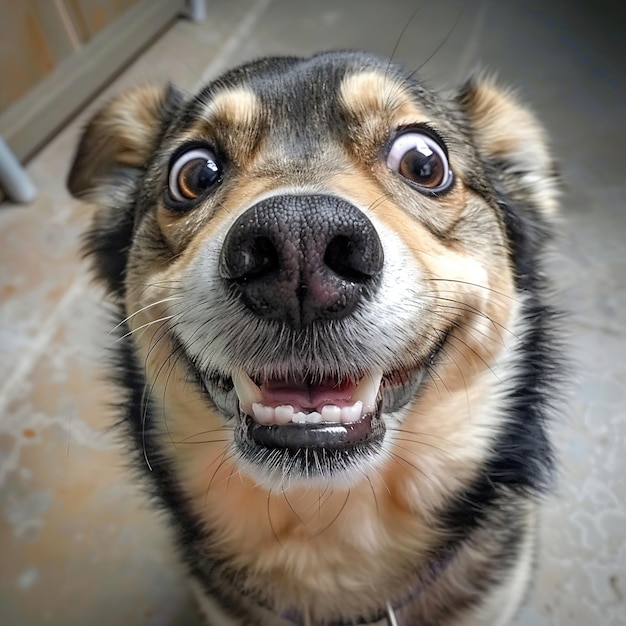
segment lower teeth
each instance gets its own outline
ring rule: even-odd
[[[358,421],[363,416],[363,404],[360,400],[351,405],[342,407],[334,405],[326,405],[319,411],[314,411],[307,413],[300,411],[294,411],[293,405],[285,405],[272,407],[257,403],[252,403],[252,417],[261,425],[285,425],[291,423],[303,424],[308,423],[352,423]]]

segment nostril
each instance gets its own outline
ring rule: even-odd
[[[278,251],[270,239],[264,236],[259,236],[241,241],[239,246],[231,250],[226,265],[228,277],[235,280],[254,280],[266,276],[279,269],[280,264]]]
[[[328,267],[336,274],[345,279],[356,282],[360,282],[369,278],[358,267],[355,256],[355,247],[354,242],[347,237],[342,235],[338,235],[331,239],[327,246],[324,256],[324,263]]]
[[[382,261],[382,250],[378,240],[371,241],[365,246],[359,246],[355,240],[345,235],[337,235],[331,239],[326,248],[324,259],[325,265],[342,278],[354,282],[360,283],[368,281],[381,269]]]

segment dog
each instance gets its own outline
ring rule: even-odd
[[[309,58],[268,57],[232,69],[190,97],[173,87],[140,86],[112,100],[86,126],[67,181],[71,194],[99,205],[85,243],[97,278],[106,286],[116,312],[115,372],[123,429],[135,465],[156,502],[165,511],[205,619],[212,625],[246,626],[386,624],[432,626],[504,625],[513,619],[533,577],[539,506],[552,481],[554,462],[547,424],[559,395],[560,349],[543,261],[557,219],[559,182],[544,131],[517,96],[486,75],[475,75],[453,92],[435,93],[400,64],[365,52],[325,52]]]

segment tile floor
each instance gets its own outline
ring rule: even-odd
[[[30,207],[2,205],[0,217],[0,623],[4,626],[144,624],[190,626],[198,623],[160,522],[145,507],[135,487],[127,481],[119,446],[109,429],[108,390],[102,379],[102,341],[106,328],[98,310],[99,293],[89,282],[78,252],[79,239],[91,216],[89,209],[70,199],[62,185],[79,128],[96,105],[109,95],[141,80],[172,81],[187,88],[244,59],[267,53],[305,54],[333,47],[367,48],[388,56],[416,5],[415,0],[211,0],[209,20],[201,25],[178,21],[31,162],[28,169],[39,189],[39,199]],[[467,3],[440,0],[424,4],[403,35],[395,55],[414,67],[423,63],[451,31],[443,46],[421,71],[436,84],[452,85],[478,64],[496,69],[502,80],[518,86],[549,128],[564,176],[563,235],[551,267],[560,287],[559,300],[571,313],[572,357],[577,364],[569,413],[554,426],[563,470],[557,493],[547,504],[543,518],[543,547],[532,595],[516,626],[613,626],[626,623],[626,317],[625,94],[623,10],[616,2],[526,1],[504,0]]]

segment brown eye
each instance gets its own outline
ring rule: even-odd
[[[435,193],[448,189],[452,182],[453,177],[445,151],[438,141],[426,133],[414,132],[408,132],[398,136],[392,143],[387,159],[387,166],[424,192]]]
[[[174,162],[170,170],[169,179],[169,189],[171,196],[175,201],[184,202],[197,199],[213,186],[221,181],[222,171],[218,160],[213,152],[205,148],[193,148],[181,154]]]

